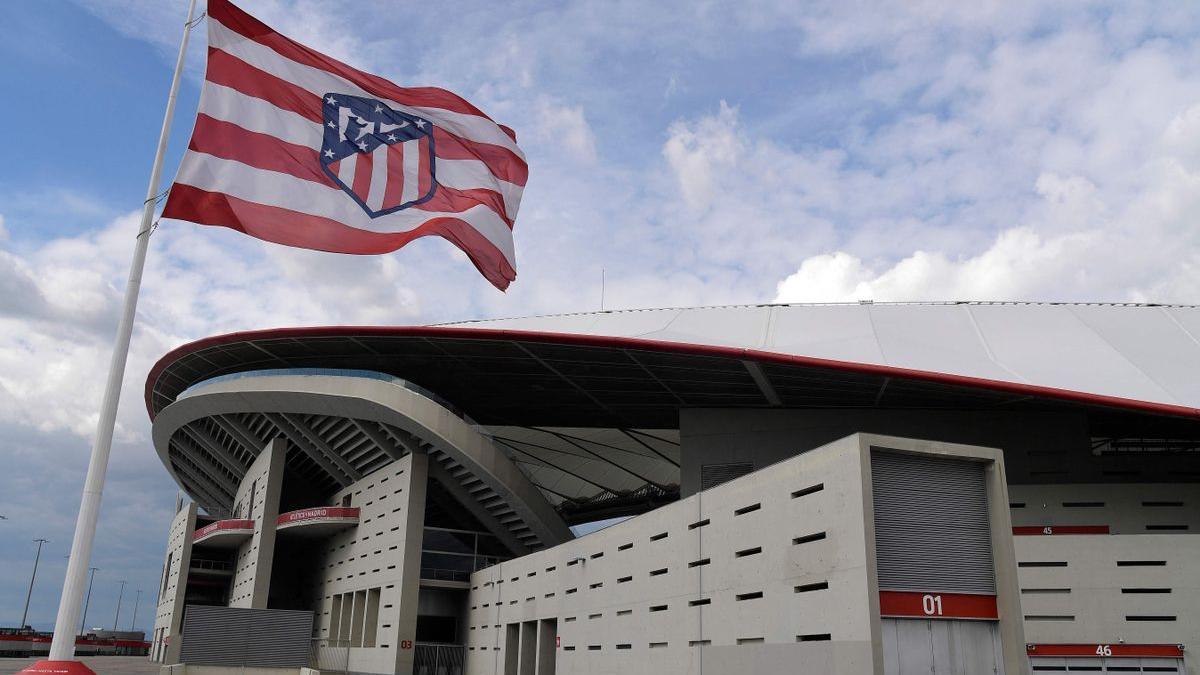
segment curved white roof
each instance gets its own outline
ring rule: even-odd
[[[881,303],[768,305],[611,311],[456,323],[445,327],[524,331],[629,338],[749,350],[946,374],[1128,399],[1166,405],[1200,409],[1200,307],[1132,304],[964,303]]]

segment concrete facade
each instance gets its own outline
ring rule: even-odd
[[[168,531],[167,546],[152,635],[150,653],[152,659],[172,663],[178,661],[180,645],[178,638],[182,623],[187,577],[191,559],[192,543],[192,534],[196,529],[197,508],[193,502],[179,507]]]
[[[477,675],[544,672],[551,653],[542,640],[553,625],[559,642],[552,673],[718,673],[739,672],[858,673],[885,672],[878,585],[875,578],[869,454],[873,445],[915,453],[952,455],[990,462],[989,499],[1007,503],[1002,464],[995,450],[856,434],[574,541],[482,570],[472,577],[467,672]],[[1012,549],[999,545],[995,558],[1005,672],[1023,673],[1024,646]],[[991,524],[995,543],[1008,539],[1006,509],[998,508]]]
[[[318,563],[310,590],[313,594],[310,606],[317,608],[316,637],[324,638],[335,648],[348,648],[350,671],[372,673],[411,672],[418,606],[420,560],[428,459],[423,455],[409,455],[333,495],[333,504],[345,503],[361,509],[359,527],[323,541],[313,541],[314,558]]]
[[[234,516],[255,521],[252,538],[238,546],[229,606],[259,609],[266,608],[271,579],[271,571],[275,549],[275,531],[282,485],[286,445],[282,439],[275,439],[266,446],[244,476],[235,496]]]

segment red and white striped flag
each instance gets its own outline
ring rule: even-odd
[[[405,88],[355,69],[284,37],[226,0],[208,0],[208,65],[193,135],[164,209],[163,217],[235,229],[261,239],[297,247],[353,254],[377,254],[393,251],[418,237],[438,234],[462,249],[491,283],[503,290],[516,277],[512,229],[527,176],[527,165],[513,133],[458,96],[440,88]]]

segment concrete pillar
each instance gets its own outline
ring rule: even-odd
[[[506,626],[504,654],[504,664],[503,675],[518,675],[519,640],[520,628],[520,624],[512,623]]]
[[[397,564],[402,573],[400,577],[400,595],[395,617],[399,643],[410,647],[397,650],[395,670],[396,675],[411,675],[413,671],[420,584],[420,570],[424,523],[424,513],[428,476],[428,457],[422,453],[413,453],[405,459],[410,462],[408,489],[400,494],[405,498],[403,505],[405,538],[402,546],[403,554]]]
[[[556,669],[557,643],[557,619],[543,619],[538,622],[537,641],[537,662],[536,675],[555,675]]]
[[[527,621],[520,624],[520,645],[519,650],[520,654],[518,666],[518,675],[535,675],[535,669],[537,650],[537,621]]]
[[[245,517],[254,521],[254,533],[250,540],[240,546],[237,555],[237,565],[232,583],[230,607],[267,608],[275,545],[276,528],[287,447],[285,439],[277,438],[269,442],[248,469],[236,493],[235,504],[244,503]]]

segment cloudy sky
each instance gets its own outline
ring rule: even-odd
[[[603,269],[607,308],[806,301],[961,299],[1194,302],[1200,289],[1200,9],[1185,2],[661,2],[445,2],[418,10],[387,1],[243,0],[242,6],[291,37],[402,84],[449,87],[516,131],[530,161],[530,180],[517,223],[518,278],[507,293],[496,292],[447,242],[427,238],[389,256],[366,258],[311,253],[258,243],[227,230],[164,222],[153,236],[93,564],[101,568],[87,623],[111,626],[119,578],[154,595],[175,490],[152,449],[140,391],[153,360],[183,341],[231,330],[302,324],[399,324],[598,309]],[[0,626],[18,623],[37,536],[48,538],[29,619],[40,627],[53,621],[129,257],[184,14],[186,0],[50,0],[0,3],[0,106],[5,162],[0,163],[0,462]],[[172,175],[190,130],[203,68],[203,30],[190,51],[166,172]],[[148,602],[142,602],[138,624],[149,627]]]

